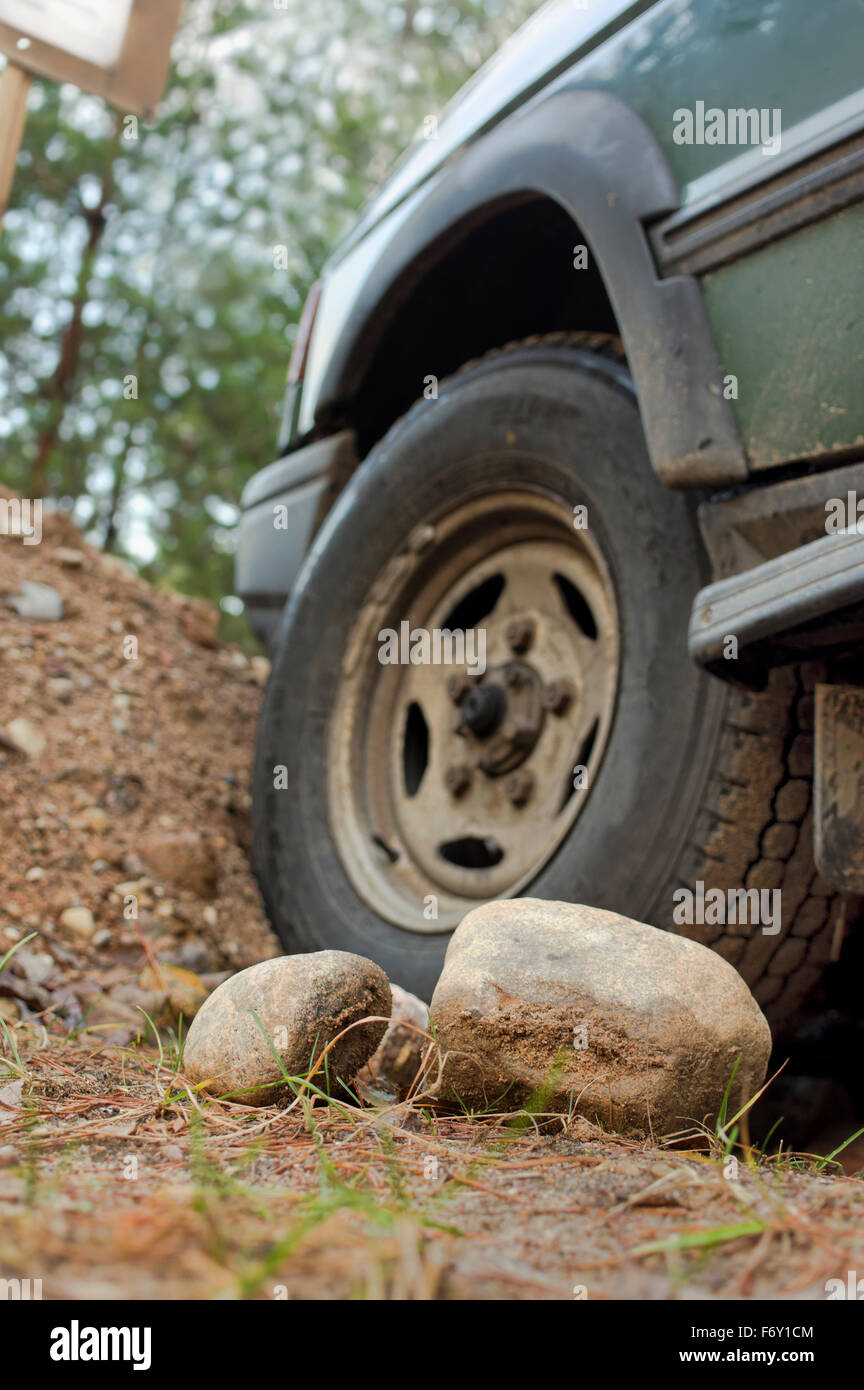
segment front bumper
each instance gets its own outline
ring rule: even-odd
[[[357,465],[354,431],[345,431],[290,453],[252,476],[241,496],[242,513],[235,566],[235,591],[245,604],[247,618],[254,633],[268,646],[272,645],[278,630],[282,611],[312,539],[342,484]]]

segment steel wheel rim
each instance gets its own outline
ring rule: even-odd
[[[327,732],[328,816],[343,866],[357,893],[378,915],[407,930],[426,933],[450,930],[481,901],[519,895],[555,853],[584,809],[603,757],[614,714],[619,672],[619,628],[614,586],[599,544],[589,530],[574,529],[572,508],[560,499],[527,488],[483,494],[420,526],[379,575],[349,634]],[[494,597],[490,610],[464,629],[486,635],[486,672],[465,683],[466,665],[381,665],[379,632],[408,623],[410,633],[460,629],[459,618],[478,613]]]

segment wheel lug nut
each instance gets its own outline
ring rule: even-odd
[[[472,682],[466,673],[460,674],[456,673],[449,676],[447,680],[447,691],[453,703],[460,704],[472,686]]]
[[[553,680],[543,691],[543,705],[547,710],[556,715],[562,715],[570,705],[575,695],[575,689],[572,682],[564,678]]]
[[[535,636],[535,622],[530,618],[523,617],[511,620],[508,624],[506,631],[506,640],[514,653],[523,653],[529,649]]]
[[[534,778],[531,772],[524,768],[516,771],[509,776],[506,783],[506,792],[512,804],[517,807],[524,806],[530,798],[534,789]]]
[[[461,797],[468,789],[472,779],[472,769],[466,764],[454,764],[447,768],[444,779],[447,790],[455,797]]]
[[[515,716],[512,721],[512,730],[510,735],[514,744],[518,747],[523,748],[529,747],[535,739],[535,728],[531,721],[523,716]]]

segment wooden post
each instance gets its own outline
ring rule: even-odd
[[[0,75],[0,224],[6,209],[25,121],[27,96],[32,82],[32,75],[8,60]]]

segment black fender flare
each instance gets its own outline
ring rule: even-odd
[[[646,224],[679,207],[679,190],[656,138],[637,113],[614,95],[590,90],[567,90],[542,99],[522,113],[510,117],[468,146],[429,179],[415,208],[397,230],[369,274],[346,321],[323,380],[315,414],[319,418],[358,393],[388,322],[415,285],[463,236],[504,205],[545,194],[571,215],[594,257],[619,324],[634,381],[651,461],[660,479],[669,486],[708,486],[740,481],[749,475],[733,411],[722,391],[723,374],[697,279],[686,275],[659,278],[646,234]]]

